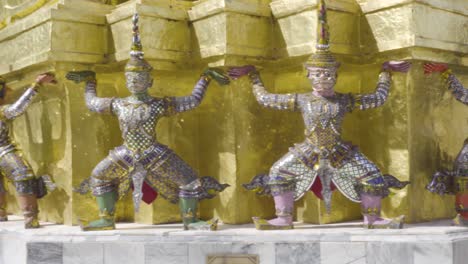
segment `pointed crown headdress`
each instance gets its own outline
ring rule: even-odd
[[[132,45],[130,53],[130,58],[128,62],[125,67],[125,72],[149,72],[153,69],[151,65],[144,59],[144,54],[139,32],[139,25],[138,27],[139,16],[136,12],[132,18],[133,27],[132,28],[133,34],[132,41]]]
[[[317,23],[317,35],[316,52],[309,58],[305,64],[305,67],[327,67],[325,68],[339,67],[340,63],[336,61],[335,56],[331,53],[330,48],[330,38],[329,27],[327,21],[327,12],[325,2],[325,0],[318,0],[317,15],[318,16]]]

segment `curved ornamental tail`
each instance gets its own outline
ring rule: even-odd
[[[231,185],[227,184],[222,184],[212,177],[208,176],[207,176],[200,178],[201,185],[203,189],[199,196],[199,200],[204,199],[209,199],[214,198],[217,194],[221,192],[225,189]]]
[[[270,185],[268,185],[269,178],[269,174],[262,174],[255,176],[251,181],[251,182],[246,184],[242,184],[243,187],[248,190],[254,192],[258,195],[264,196],[271,195],[271,192]]]

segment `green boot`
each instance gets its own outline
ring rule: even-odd
[[[204,221],[200,220],[196,217],[197,211],[198,199],[194,198],[180,198],[179,203],[182,219],[184,226],[184,230],[209,230],[213,231],[217,230],[217,226],[218,220],[214,219],[208,221]]]
[[[7,221],[8,219],[6,207],[6,193],[4,193],[0,192],[0,222]],[[1,181],[0,183],[1,185]]]
[[[100,219],[94,221],[88,222],[81,220],[81,229],[84,231],[91,231],[110,230],[114,230],[115,228],[114,214],[115,210],[115,204],[117,200],[117,192],[109,192],[95,198],[98,204],[100,212]]]

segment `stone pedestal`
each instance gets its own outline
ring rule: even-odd
[[[203,231],[181,231],[181,224],[154,226],[135,224],[118,224],[116,231],[88,232],[81,232],[78,227],[63,226],[44,223],[45,228],[37,230],[22,230],[22,220],[14,217],[14,221],[2,224],[0,228],[0,263],[31,264],[123,264],[127,263],[142,264],[152,263],[175,264],[205,264],[214,263],[237,264],[251,263],[266,264],[327,264],[350,263],[385,264],[395,263],[402,264],[465,264],[467,259],[468,235],[465,228],[449,226],[449,221],[443,221],[411,225],[402,230],[365,230],[360,227],[360,223],[353,222],[322,226],[297,224],[295,230],[283,231],[257,231],[250,225],[221,225],[220,230],[215,232]]]

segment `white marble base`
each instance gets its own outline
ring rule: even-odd
[[[142,264],[206,264],[208,255],[258,255],[261,264],[341,264],[345,263],[366,264],[464,264],[468,263],[468,228],[450,226],[449,220],[409,225],[404,230],[364,230],[358,222],[327,225],[296,224],[295,230],[283,231],[256,231],[252,225],[221,225],[220,230],[215,232],[203,231],[182,231],[182,224],[175,224],[154,226],[129,223],[117,224],[117,231],[81,232],[79,227],[74,227],[44,223],[42,228],[35,230],[24,230],[22,218],[12,216],[10,222],[0,223],[0,264],[117,264],[121,263]]]

